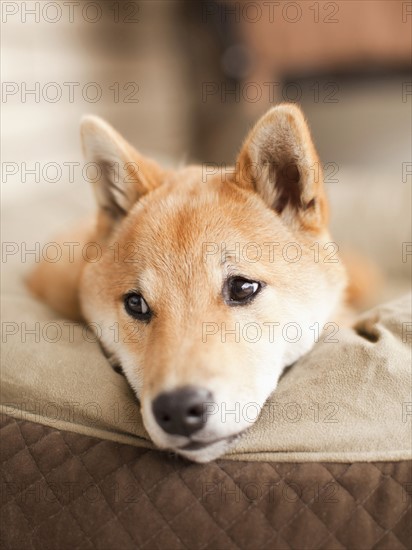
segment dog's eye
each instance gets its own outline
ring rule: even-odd
[[[260,290],[262,286],[261,283],[255,281],[251,281],[242,277],[231,277],[227,282],[227,288],[225,292],[226,297],[228,303],[237,304],[241,304],[246,303],[252,299]]]
[[[149,321],[152,315],[152,313],[148,305],[143,296],[137,293],[130,293],[125,296],[124,301],[126,312],[133,317],[139,320],[144,321]]]

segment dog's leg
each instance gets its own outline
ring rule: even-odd
[[[86,243],[94,241],[94,221],[80,225],[72,230],[53,239],[60,247],[62,254],[60,260],[54,263],[43,260],[36,266],[26,279],[26,283],[31,292],[64,317],[76,321],[83,321],[79,297],[79,286],[80,278],[85,262],[83,251]]]

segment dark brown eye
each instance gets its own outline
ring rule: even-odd
[[[229,304],[237,304],[241,305],[246,303],[250,301],[260,290],[262,288],[262,284],[259,282],[253,281],[240,277],[233,277],[227,280],[225,287],[224,292],[226,300]]]
[[[128,314],[136,319],[143,321],[149,321],[152,315],[152,313],[147,303],[141,294],[135,293],[130,293],[125,296],[124,301],[125,309]]]

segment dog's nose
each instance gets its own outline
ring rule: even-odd
[[[189,436],[203,427],[207,421],[205,404],[212,401],[212,395],[207,389],[196,387],[185,387],[174,391],[160,394],[154,401],[152,405],[153,413],[160,427],[169,434]]]

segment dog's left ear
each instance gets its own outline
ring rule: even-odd
[[[307,124],[299,107],[292,104],[282,104],[271,109],[259,120],[245,141],[238,159],[237,168],[237,180],[242,187],[248,188],[252,187],[261,197],[269,207],[274,209],[286,223],[296,228],[316,232],[320,231],[327,225],[327,203],[324,191],[322,170]]]
[[[160,185],[163,177],[163,172],[157,164],[141,155],[117,132],[107,123],[98,117],[91,115],[82,117],[81,126],[81,136],[84,156],[87,162],[96,164],[97,175],[93,183],[94,192],[98,206],[98,231],[101,237],[107,236],[116,224],[124,218],[136,202],[144,195]]]

